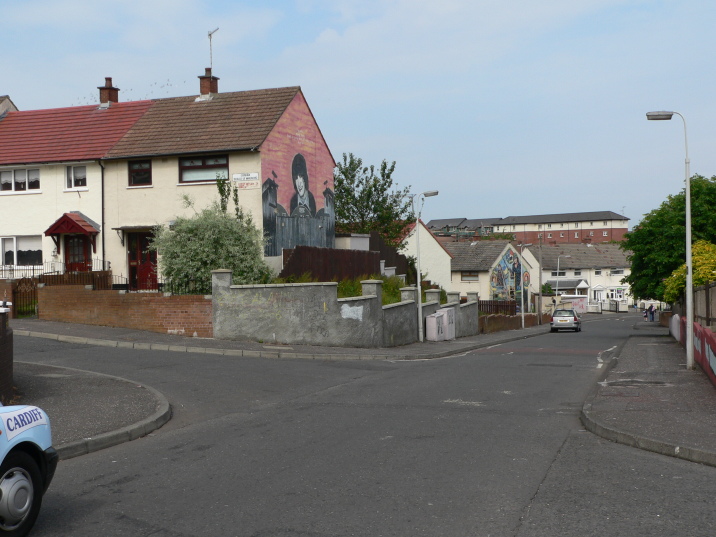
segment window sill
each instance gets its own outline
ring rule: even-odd
[[[36,189],[38,190],[34,189],[33,190],[19,191],[0,191],[0,196],[21,195],[42,194],[42,190]]]
[[[211,180],[209,181],[205,181],[185,182],[181,182],[177,183],[177,186],[187,186],[208,185],[216,185],[216,181],[215,180]]]
[[[128,184],[127,189],[142,189],[153,188],[153,185],[129,185]]]
[[[79,188],[65,189],[62,191],[66,193],[75,192],[85,192],[89,191],[89,188],[85,187],[77,187]]]

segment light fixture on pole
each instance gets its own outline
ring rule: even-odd
[[[686,254],[686,264],[687,268],[686,281],[686,333],[687,339],[686,343],[687,369],[694,369],[693,325],[694,321],[693,288],[692,240],[690,180],[690,161],[688,151],[688,145],[687,128],[685,119],[680,113],[672,111],[655,111],[646,114],[648,120],[671,120],[674,114],[682,118],[684,129],[685,153],[685,225],[686,241],[685,239]]]
[[[521,326],[523,330],[525,327],[524,300],[524,292],[523,269],[523,253],[524,247],[533,246],[529,243],[527,244],[519,244],[520,250],[519,254],[520,270],[520,294],[521,300],[520,304],[521,318]]]
[[[424,341],[423,331],[422,304],[421,270],[420,265],[420,243],[419,239],[420,231],[420,217],[422,210],[422,204],[417,214],[415,226],[416,240],[416,258],[417,282],[418,326],[418,337],[420,342]],[[422,198],[422,202],[424,205],[424,198],[427,197],[437,196],[439,192],[435,190],[412,195],[412,199],[413,213],[415,213],[415,197]]]
[[[558,255],[557,264],[557,271],[556,278],[557,276],[556,285],[555,297],[558,297],[559,283],[560,272],[559,268],[560,258],[564,257],[565,258],[571,258],[571,255]]]

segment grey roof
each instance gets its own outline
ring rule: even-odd
[[[472,230],[476,230],[482,227],[492,227],[495,221],[501,220],[501,218],[478,218],[476,219],[466,219],[463,225],[467,229]]]
[[[467,219],[463,218],[454,218],[450,219],[437,219],[429,221],[426,225],[427,228],[432,229],[442,229],[446,227],[456,227],[460,226]]]
[[[626,268],[631,266],[627,258],[627,252],[623,251],[618,244],[605,244],[564,243],[556,245],[542,245],[542,266],[544,270],[556,270],[559,255],[559,270],[568,269],[615,268]],[[534,244],[526,248],[539,260],[539,247]]]
[[[483,240],[485,241],[465,242],[452,242],[444,243],[444,248],[454,256],[451,262],[451,271],[489,271],[509,241],[505,240]]]
[[[561,289],[559,290],[568,289],[576,289],[579,284],[583,282],[586,284],[586,280],[580,278],[578,279],[571,279],[547,280],[545,283],[550,285],[553,290]],[[557,287],[557,280],[560,283]]]
[[[594,212],[583,212],[554,214],[519,216],[510,216],[496,221],[494,225],[534,224],[547,223],[575,222],[605,220],[628,220],[628,217],[616,213],[611,211],[596,211]]]

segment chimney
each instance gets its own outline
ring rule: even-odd
[[[205,68],[205,76],[199,76],[200,82],[200,96],[206,99],[212,94],[218,93],[218,82],[219,78],[212,75],[212,68]]]
[[[118,103],[118,96],[119,88],[113,87],[111,77],[105,77],[105,85],[97,88],[100,90],[100,105],[104,105],[109,106],[110,103]]]

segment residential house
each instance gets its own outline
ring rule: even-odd
[[[99,89],[99,105],[31,111],[8,111],[0,120],[0,247],[5,270],[44,264],[64,270],[87,270],[110,266],[115,274],[126,274],[132,288],[151,287],[156,280],[156,254],[147,250],[155,226],[168,225],[179,216],[190,216],[195,209],[184,206],[181,199],[188,196],[198,210],[217,200],[216,178],[230,178],[239,189],[239,203],[267,238],[264,255],[275,268],[280,268],[281,251],[299,244],[330,247],[334,246],[333,158],[300,88],[296,87],[220,93],[217,79],[208,68],[199,79],[199,95],[122,103],[110,77]]]
[[[630,264],[627,259],[627,255],[618,244],[561,244],[559,245],[544,245],[540,248],[537,244],[528,247],[531,254],[542,262],[542,283],[550,285],[553,291],[561,295],[579,295],[588,296],[589,303],[602,303],[604,308],[611,299],[628,304],[633,303],[628,283],[622,283],[622,279],[630,273]]]
[[[524,304],[530,304],[531,296],[538,291],[537,283],[532,276],[538,269],[538,265],[529,249],[506,240],[484,240],[469,242],[450,242],[443,245],[453,256],[451,267],[451,282],[448,291],[459,292],[463,295],[476,292],[481,300],[520,300],[520,292],[523,292]]]
[[[440,242],[421,220],[418,227],[414,222],[406,229],[406,236],[403,241],[405,248],[401,253],[406,256],[417,258],[417,245],[418,239],[420,244],[420,267],[423,278],[428,280],[432,283],[440,286],[446,290],[452,290],[451,283],[451,265],[452,255]],[[419,232],[416,233],[416,226]]]

